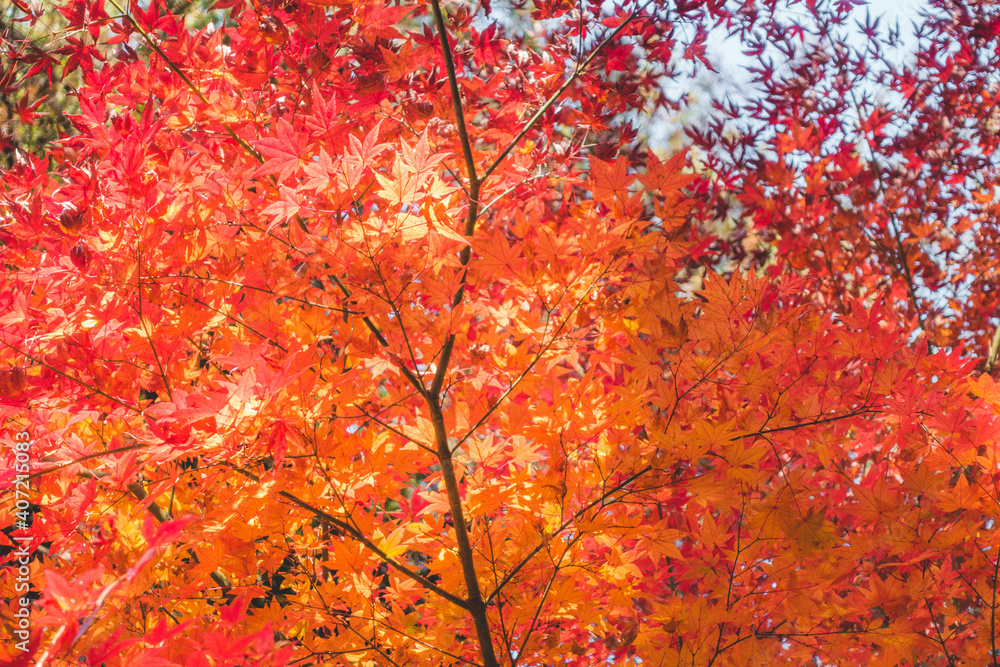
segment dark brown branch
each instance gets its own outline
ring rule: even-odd
[[[589,66],[601,51],[621,33],[651,2],[647,2],[631,12],[617,28],[601,42],[581,64],[577,66],[573,73],[562,85],[559,89],[548,98],[517,135],[501,152],[493,163],[483,174],[481,180],[485,181],[499,166],[507,156],[533,128],[549,109]]]
[[[363,407],[357,403],[353,403],[352,407],[356,408],[366,418],[380,425],[380,426],[414,444],[418,447],[432,454],[436,454],[436,450],[421,442],[414,439],[395,427],[367,411]],[[347,417],[351,417],[349,414]]]
[[[524,655],[531,637],[536,627],[552,587],[558,575],[562,568],[562,563],[571,546],[577,541],[574,539],[566,547],[560,557],[558,563],[555,563],[552,575],[547,583],[537,606],[531,622],[521,639],[518,652],[511,662],[511,667],[516,667]]]
[[[470,190],[469,199],[474,205],[478,205],[478,197],[472,194],[478,190],[479,180],[476,173],[474,158],[465,120],[460,91],[458,84],[455,66],[447,35],[447,28],[440,5],[439,0],[431,0],[431,5],[444,58],[458,131],[470,184]],[[475,214],[469,213],[474,225]]]
[[[467,588],[467,608],[474,622],[484,667],[499,667],[494,649],[486,605],[482,600],[477,573],[462,506],[459,485],[452,462],[452,454],[441,406],[441,394],[456,339],[454,334],[450,334],[443,345],[433,379],[429,388],[420,387],[430,411],[435,434],[437,453],[451,511],[458,552]],[[469,180],[468,205],[464,233],[467,238],[474,234],[478,213],[481,182],[476,173],[474,157],[466,126],[460,91],[444,18],[439,0],[430,0],[447,71],[455,116]],[[467,245],[460,251],[460,260],[463,270],[460,285],[452,300],[452,308],[457,307],[463,301],[468,267],[471,257],[471,246]]]
[[[628,486],[641,477],[654,469],[652,466],[646,466],[628,477],[579,510],[571,517],[562,523],[547,539],[551,540],[558,536],[579,520],[584,514],[603,503],[616,494],[627,490]],[[876,411],[877,410],[865,409],[842,415],[819,419],[786,427],[781,427],[747,435],[735,437],[731,440],[736,440],[746,437],[753,437],[762,436],[769,433],[784,431],[832,422]],[[515,576],[544,548],[547,542],[542,542],[524,557],[511,571],[507,573],[493,591],[486,597],[486,603],[490,604],[493,600],[511,580]],[[686,480],[680,479],[671,483],[678,483]]]
[[[81,464],[85,461],[107,455],[142,449],[151,446],[147,444],[138,443],[138,444],[124,446],[85,455],[79,458],[64,462],[60,462],[53,457],[46,457],[42,459],[42,462],[60,463],[58,465],[31,473],[26,478],[30,480],[61,469],[74,465]]]
[[[277,494],[303,509],[335,526],[371,551],[392,568],[457,606],[464,609],[469,610],[469,603],[438,586],[425,577],[398,562],[380,549],[370,539],[348,523],[304,501],[291,493],[278,490]],[[229,468],[259,484],[261,479],[256,475],[248,471],[230,464]]]
[[[471,545],[462,507],[460,490],[453,464],[443,413],[437,395],[430,395],[428,399],[435,435],[442,475],[451,512],[458,550],[458,554],[467,588],[467,608],[473,619],[480,647],[484,667],[499,667],[492,643],[492,636],[486,611],[487,607],[482,598]]]
[[[937,620],[934,616],[930,604],[926,598],[924,598],[924,603],[928,613],[931,622],[937,635],[937,642],[940,646],[948,662],[949,667],[955,667],[956,664],[954,659],[947,648],[946,641],[941,632],[940,626]]]
[[[394,359],[403,376],[410,382],[421,395],[425,395],[427,391],[422,382],[403,364],[401,360]],[[362,321],[374,336],[381,347],[388,348],[389,344],[387,340],[371,319],[367,316],[362,316]],[[350,298],[352,293],[335,274],[332,278],[345,297]]]
[[[143,38],[146,43],[162,58],[170,69],[177,74],[188,87],[199,99],[204,105],[210,105],[209,101],[200,90],[174,62],[167,56],[159,46],[133,18],[113,0],[108,0],[110,4],[118,10],[121,14]],[[264,163],[263,157],[243,139],[239,137],[228,123],[222,121],[222,125],[231,138],[259,163]]]
[[[574,313],[582,306],[587,297],[604,277],[616,259],[617,254],[602,272],[591,284],[563,320],[559,326],[553,333],[548,343],[538,351],[532,360],[504,392],[494,401],[492,406],[486,412],[457,442],[451,449],[455,451],[478,430],[513,392],[519,385],[531,372],[537,364],[561,336],[562,332],[566,327]]]
[[[596,507],[614,495],[626,489],[626,487],[639,478],[653,470],[653,466],[647,466],[635,473],[634,473],[618,484],[578,511],[570,518],[565,521],[549,536],[547,541],[540,543],[511,570],[504,577],[491,593],[486,597],[486,604],[490,604],[493,600],[511,580],[525,566],[553,539],[559,535],[581,518],[587,512]]]
[[[447,36],[447,29],[441,9],[439,0],[431,0],[431,3],[445,62],[456,121],[469,181],[468,198],[468,207],[463,235],[470,238],[474,233],[479,213],[481,181],[477,175],[473,151],[467,130],[454,62]],[[428,394],[438,396],[443,385],[456,337],[452,334],[448,336],[440,354],[440,359]],[[463,301],[467,272],[463,271],[459,287],[452,301],[452,308],[456,307]],[[464,270],[471,258],[471,246],[465,246],[460,253],[460,262]]]
[[[2,344],[26,358],[58,375],[71,381],[105,398],[126,409],[138,414],[142,414],[146,418],[152,421],[156,421],[154,417],[144,414],[142,410],[134,406],[128,404],[96,387],[70,375],[59,369],[48,364],[41,359],[32,355],[5,341],[0,340]]]
[[[154,518],[160,523],[164,523],[173,519],[173,517],[153,500],[148,500],[147,509]],[[232,589],[233,585],[226,575],[219,570],[214,570],[209,574],[213,581],[226,592]],[[148,495],[141,482],[137,481],[128,485],[128,488],[132,495],[141,502],[147,501]],[[187,553],[197,562],[197,555],[190,548]]]
[[[750,438],[755,437],[802,428],[839,421],[867,414],[876,414],[882,411],[872,407],[866,407],[849,413],[822,418],[817,418],[813,420],[787,426],[764,430],[744,435],[736,436],[729,440],[733,441],[745,438]]]

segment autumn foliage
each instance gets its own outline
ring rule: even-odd
[[[199,30],[162,0],[68,0],[55,11],[20,0],[4,13],[2,85],[27,125],[36,121],[39,90],[73,81],[73,129],[31,151],[8,142],[0,185],[0,462],[0,616],[7,664],[174,665],[998,665],[1000,556],[1000,389],[992,377],[1000,345],[1000,231],[996,149],[1000,127],[1000,7],[975,0],[933,0],[910,38],[844,2],[461,2],[378,0],[220,0]],[[711,69],[711,33],[745,55],[742,88],[688,123],[684,150],[668,151],[660,130],[688,101],[669,84]],[[30,641],[19,649],[13,638],[19,595],[30,604]],[[23,550],[29,549],[30,592],[14,593]]]

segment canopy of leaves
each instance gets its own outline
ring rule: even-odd
[[[69,90],[76,112],[12,147],[0,183],[0,437],[0,579],[10,592],[27,566],[30,589],[0,598],[0,626],[12,634],[22,607],[31,608],[30,641],[0,647],[10,664],[259,665],[997,665],[1000,480],[997,296],[1000,10],[990,2],[934,0],[908,58],[892,50],[896,34],[860,17],[853,3],[634,2],[412,3],[395,0],[219,0],[200,24],[164,1],[70,0],[48,15],[32,0],[15,0],[5,20],[4,91],[19,81],[20,132],[47,115],[47,90]],[[641,120],[679,108],[663,83],[706,59],[708,30],[728,31],[752,59],[750,91],[690,130],[691,150],[657,156],[635,130]]]

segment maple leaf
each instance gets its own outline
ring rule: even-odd
[[[308,145],[286,120],[282,119],[277,122],[275,130],[277,137],[260,139],[255,142],[255,147],[264,157],[268,158],[258,170],[258,175],[279,174],[279,181],[285,181],[298,170],[304,157]]]
[[[596,200],[610,203],[615,199],[622,200],[626,198],[634,178],[629,175],[627,161],[623,159],[618,159],[611,162],[605,162],[596,158],[591,158],[591,170],[594,196]]]
[[[272,216],[273,220],[267,224],[266,231],[270,231],[276,226],[295,216],[301,210],[301,201],[295,191],[285,186],[279,186],[279,193],[282,198],[262,209],[261,214],[265,216]]]

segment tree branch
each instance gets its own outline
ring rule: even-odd
[[[589,66],[605,47],[612,41],[650,4],[650,0],[632,11],[617,28],[600,43],[582,63],[578,65],[571,76],[561,85],[559,89],[548,98],[517,135],[501,152],[493,163],[483,174],[481,180],[485,181],[499,166],[507,156],[531,130],[549,109]]]
[[[493,600],[519,571],[544,548],[547,543],[559,535],[586,513],[615,494],[623,490],[630,484],[652,470],[653,466],[647,466],[635,473],[634,473],[618,484],[581,509],[563,523],[549,536],[547,541],[540,543],[511,570],[504,577],[491,593],[486,597],[486,605],[490,604]]]
[[[210,102],[200,90],[174,62],[167,56],[149,34],[123,9],[119,6],[115,0],[107,0],[110,4],[118,10],[121,14],[143,38],[146,43],[163,59],[169,68],[177,74],[188,87],[205,105],[210,106]],[[254,149],[233,130],[229,123],[221,122],[222,126],[233,140],[258,162],[263,164],[264,160],[259,152]]]
[[[172,520],[172,516],[155,502],[155,500],[148,500],[147,509],[150,513],[160,524]],[[220,588],[224,589],[224,594],[233,588],[233,584],[225,574],[220,570],[216,569],[209,574],[212,579]],[[137,481],[128,485],[128,489],[137,500],[143,502],[147,500],[148,494],[143,487],[141,482]],[[191,549],[186,550],[193,560],[198,561],[196,553]]]
[[[425,577],[414,571],[390,557],[365,535],[346,522],[308,503],[287,491],[278,491],[277,494],[303,509],[335,526],[367,548],[392,568],[457,606],[464,609],[469,610],[471,606],[468,602],[438,586]],[[227,464],[230,469],[246,477],[259,484],[261,479],[255,474],[231,464]]]
[[[473,618],[483,660],[484,667],[499,667],[492,643],[492,636],[486,611],[487,607],[482,598],[472,550],[461,502],[461,495],[452,460],[452,455],[438,397],[432,394],[428,399],[435,435],[442,475],[451,512],[458,550],[458,554],[467,588],[467,608]]]
[[[447,35],[447,29],[440,5],[439,0],[431,0],[431,5],[444,58],[458,131],[470,184],[470,193],[469,198],[473,205],[478,205],[478,197],[472,193],[478,193],[479,180],[476,173],[474,157],[466,125],[454,62]],[[470,218],[474,225],[476,215],[470,211]]]
[[[985,369],[987,373],[991,372],[995,366],[999,355],[1000,355],[1000,324],[998,324],[991,341],[988,353]]]
[[[570,548],[577,540],[575,539],[566,545],[561,555],[558,562],[554,564],[554,570],[545,587],[534,614],[531,622],[521,639],[518,652],[511,662],[511,667],[516,667],[524,655],[531,637],[540,617],[552,587],[558,575],[562,568],[562,563]]]
[[[459,555],[468,593],[467,608],[474,622],[484,667],[498,667],[486,607],[482,599],[472,550],[461,502],[460,489],[452,462],[452,455],[441,406],[441,394],[455,342],[455,334],[448,335],[442,348],[431,386],[423,392],[433,423],[438,457],[450,507]],[[474,234],[477,219],[481,184],[476,172],[471,143],[468,136],[454,62],[448,40],[447,31],[439,0],[430,0],[446,66],[455,116],[469,179],[468,204],[464,233],[467,238]],[[471,245],[466,245],[459,254],[462,271],[460,284],[452,300],[452,308],[457,307],[463,300],[469,262],[471,258]]]

